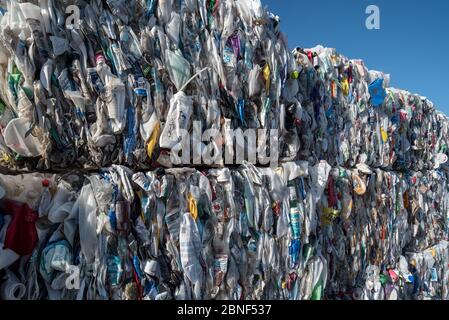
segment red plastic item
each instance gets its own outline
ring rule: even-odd
[[[3,209],[5,214],[9,214],[13,216],[13,218],[7,229],[4,246],[7,248],[12,250],[21,256],[25,256],[31,254],[35,247],[38,240],[37,229],[36,231],[35,223],[38,218],[38,213],[30,208],[27,203],[21,203],[5,199]]]

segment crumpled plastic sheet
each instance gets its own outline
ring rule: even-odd
[[[448,299],[448,175],[438,170],[405,174],[361,167],[356,170],[333,168],[323,161],[312,167],[305,162],[286,162],[276,169],[259,168],[247,163],[237,169],[213,169],[202,171],[191,169],[175,169],[135,172],[121,165],[103,169],[95,175],[73,171],[64,175],[30,174],[0,177],[2,227],[1,232],[0,272],[4,272],[1,285],[2,299],[231,299],[279,299],[302,300],[335,299]],[[73,265],[79,269],[79,287],[67,287],[68,283]]]
[[[282,88],[289,77],[296,72],[296,63],[288,51],[285,38],[279,29],[279,18],[266,12],[259,1],[154,1],[150,0],[66,1],[60,0],[26,1],[12,0],[4,3],[0,16],[0,148],[2,164],[12,170],[35,171],[63,169],[70,167],[96,170],[112,164],[124,164],[131,168],[148,169],[155,165],[171,166],[170,151],[181,138],[181,129],[192,131],[192,121],[200,121],[202,130],[228,128],[283,129],[284,109]],[[65,12],[69,4],[76,4],[80,10],[80,28],[65,27],[65,22],[74,23]],[[284,142],[284,133],[279,130],[280,140]]]

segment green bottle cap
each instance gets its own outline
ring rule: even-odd
[[[298,79],[300,74],[299,71],[295,70],[296,71],[293,71],[291,75],[292,79]]]

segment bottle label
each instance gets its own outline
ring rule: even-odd
[[[295,206],[296,207],[291,207],[290,211],[290,215],[292,231],[293,239],[300,239],[300,231],[301,233],[300,224],[300,213],[299,208]]]

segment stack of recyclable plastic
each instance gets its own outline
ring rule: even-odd
[[[448,259],[448,204],[446,199],[448,190],[448,119],[434,109],[433,104],[425,98],[400,90],[389,88],[389,76],[377,71],[368,71],[361,60],[350,60],[331,49],[319,46],[312,49],[297,48],[292,52],[301,71],[298,83],[291,83],[287,89],[291,94],[290,102],[300,107],[298,126],[290,128],[290,136],[296,135],[301,144],[298,158],[313,163],[326,160],[333,168],[329,177],[327,188],[317,207],[317,215],[321,222],[320,228],[328,268],[327,297],[341,299],[447,299]],[[419,268],[415,258],[404,252],[416,252],[419,257],[425,252],[432,252],[432,262]]]
[[[434,172],[426,175],[415,174],[407,177],[402,174],[364,168],[356,171],[341,168],[333,169],[324,161],[312,167],[306,162],[288,162],[276,169],[260,168],[247,164],[236,170],[212,169],[200,172],[194,169],[170,169],[136,173],[125,167],[113,166],[95,174],[72,172],[62,176],[45,174],[1,175],[1,237],[0,268],[5,271],[5,281],[2,285],[2,299],[315,299],[448,299],[448,259],[447,224],[448,199],[447,178]]]
[[[447,162],[449,133],[447,117],[435,110],[432,103],[425,98],[400,90],[389,88],[390,76],[376,71],[368,71],[361,60],[350,60],[336,53],[335,49],[324,48],[320,46],[309,50],[295,49],[293,53],[296,58],[299,67],[303,69],[298,82],[289,82],[285,90],[291,93],[289,102],[300,106],[299,118],[300,126],[292,129],[291,135],[297,135],[301,143],[300,158],[312,161],[325,158],[332,166],[342,166],[352,168],[360,162],[375,168],[382,168],[389,171],[396,170],[412,170],[419,171],[436,169]]]
[[[74,168],[97,169],[114,164],[126,164],[129,168],[148,169],[153,165],[172,166],[170,152],[179,143],[184,131],[201,135],[205,130],[262,129],[282,129],[285,110],[280,106],[281,90],[287,78],[296,75],[284,38],[280,32],[278,18],[265,12],[259,1],[121,1],[114,0],[70,1],[63,0],[33,1],[11,0],[2,11],[0,40],[1,113],[1,145],[2,165],[16,169],[41,170]],[[211,141],[213,149],[221,148],[216,141]],[[202,144],[194,146],[202,151],[206,147]]]
[[[449,223],[448,121],[426,98],[388,87],[389,75],[367,70],[361,60],[351,60],[323,47],[288,52],[285,38],[279,30],[279,18],[263,10],[259,0],[199,1],[194,0],[14,1],[0,2],[0,156],[0,218],[0,299],[110,299],[121,300],[210,299],[239,300],[282,299],[299,300],[340,299],[449,299]],[[233,129],[277,129],[280,163],[269,168],[256,163],[181,168],[171,160],[185,131],[199,135],[211,129],[228,133]],[[209,139],[215,149],[224,147],[219,140]],[[193,147],[205,150],[205,143]]]

